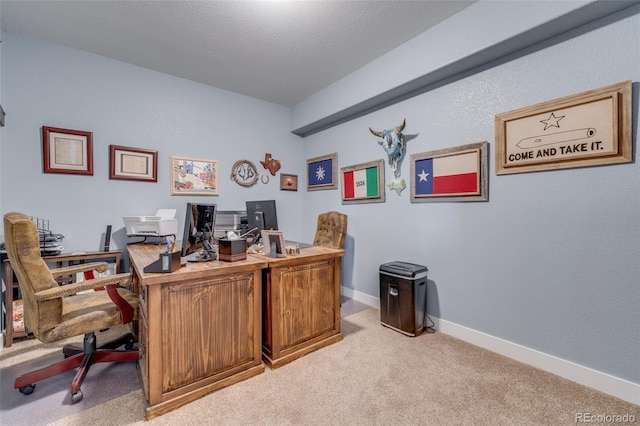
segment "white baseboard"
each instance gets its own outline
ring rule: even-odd
[[[341,285],[341,295],[362,303],[366,304],[379,310],[380,308],[380,301],[378,297],[374,297],[364,293],[356,291],[350,288],[342,287]]]
[[[487,334],[437,317],[428,316],[434,323],[434,328],[439,331],[475,345],[543,370],[634,404],[640,405],[640,385],[554,356],[496,337]],[[370,306],[379,309],[380,305],[379,299],[354,290],[343,287],[341,289],[343,295]]]

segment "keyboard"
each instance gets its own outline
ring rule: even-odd
[[[289,240],[285,240],[285,246],[289,246],[296,245],[300,248],[304,248],[313,247],[314,245],[309,243],[305,243],[296,241]]]

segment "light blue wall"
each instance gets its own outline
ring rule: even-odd
[[[2,196],[5,211],[16,210],[49,220],[52,229],[65,235],[64,245],[67,251],[98,250],[107,224],[112,224],[114,232],[113,248],[122,248],[130,240],[124,235],[122,215],[152,215],[160,208],[176,208],[180,228],[184,218],[186,202],[215,202],[222,211],[244,209],[246,199],[276,199],[281,227],[294,239],[300,236],[302,219],[298,211],[288,207],[302,205],[302,192],[280,191],[279,175],[248,189],[230,181],[231,166],[239,159],[250,159],[263,173],[267,173],[259,163],[268,151],[282,162],[282,172],[300,175],[304,171],[300,138],[288,132],[290,109],[159,73],[85,52],[7,32],[3,43],[6,110],[11,111],[11,125],[5,128],[5,162],[2,169],[9,182]],[[93,132],[94,176],[43,173],[41,131],[42,125]],[[170,196],[169,159],[171,155],[217,160],[219,164],[219,196]],[[158,150],[158,183],[109,180],[109,144]]]
[[[637,136],[638,82],[640,78],[640,14],[635,14],[588,28],[457,78],[433,90],[302,139],[292,135],[288,109],[56,45],[13,34],[5,34],[2,52],[2,104],[11,115],[3,132],[0,210],[18,210],[50,219],[53,229],[66,235],[65,245],[71,250],[96,250],[107,223],[120,228],[122,215],[154,213],[157,208],[176,207],[181,222],[186,201],[214,201],[223,209],[239,209],[247,199],[276,198],[283,229],[294,239],[312,240],[317,213],[334,209],[349,214],[347,253],[343,263],[343,286],[366,301],[379,298],[378,267],[383,263],[397,259],[429,266],[428,314],[640,384],[640,309],[640,249],[640,175],[636,145],[632,164],[499,176],[494,176],[494,116],[498,113],[626,80],[634,81],[634,141]],[[410,204],[408,188],[400,195],[387,191],[387,203],[342,206],[339,190],[306,192],[304,176],[306,158],[337,152],[340,167],[383,158],[383,152],[367,129],[395,126],[407,117],[406,135],[413,135],[401,173],[408,183],[410,154],[486,140],[490,143],[490,202]],[[42,174],[40,127],[46,125],[94,132],[94,176]],[[168,163],[169,154],[217,159],[222,167],[219,198],[169,196]],[[155,184],[108,180],[108,144],[159,150],[159,182]],[[284,162],[282,172],[300,175],[299,192],[282,192],[277,181],[247,189],[225,180],[234,161],[245,157],[257,163],[269,151]],[[120,229],[119,248],[127,242]],[[424,54],[417,45],[414,55]]]
[[[607,19],[455,79],[441,87],[313,135],[304,139],[305,156],[309,158],[337,151],[340,168],[385,157],[368,128],[381,129],[396,126],[406,117],[405,135],[417,135],[409,143],[401,175],[410,183],[410,154],[483,141],[490,142],[490,202],[480,203],[442,203],[410,204],[408,187],[400,196],[387,189],[385,204],[341,205],[339,191],[321,191],[305,197],[305,230],[309,237],[313,218],[320,212],[334,208],[349,215],[349,225],[343,284],[363,298],[379,295],[378,267],[385,262],[400,260],[426,265],[429,269],[428,311],[431,315],[640,384],[640,185],[637,145],[634,141],[634,162],[630,164],[496,176],[494,161],[494,116],[499,113],[627,80],[633,80],[633,133],[638,134],[638,82],[640,78],[640,14],[636,6],[634,13]],[[392,174],[386,167],[387,184]]]
[[[2,47],[3,43],[0,41],[0,105],[4,104],[3,90],[2,65]],[[0,165],[3,165],[3,158],[4,148],[3,150],[4,142],[3,144],[4,136],[4,128],[0,126]],[[3,185],[4,185],[5,180],[3,177],[3,171],[0,170],[0,194],[4,193],[5,189]],[[3,204],[3,196],[0,196],[0,212],[4,211]],[[4,32],[2,28],[0,28],[0,40],[4,40]],[[3,242],[3,234],[0,230],[0,242]],[[0,18],[2,13],[2,6],[0,1]],[[4,324],[4,321],[1,322]]]

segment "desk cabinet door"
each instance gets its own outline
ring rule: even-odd
[[[334,262],[321,262],[303,266],[279,269],[274,278],[280,282],[274,287],[279,288],[279,296],[282,306],[282,321],[281,326],[282,350],[330,332],[334,330],[335,320],[335,301]]]
[[[191,282],[187,285],[178,283],[163,286],[161,319],[163,392],[167,392],[195,382],[206,377],[225,372],[244,365],[252,364],[260,360],[259,344],[254,343],[259,336],[255,336],[255,282],[253,273],[234,276]]]

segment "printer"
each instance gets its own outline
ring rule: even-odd
[[[127,236],[155,236],[159,237],[172,235],[176,237],[177,229],[176,209],[159,209],[154,216],[123,216]]]

